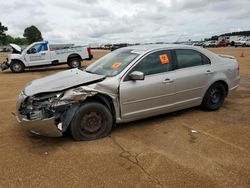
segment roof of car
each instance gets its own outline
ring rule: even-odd
[[[123,49],[128,50],[132,50],[133,53],[137,53],[141,55],[142,55],[155,50],[166,49],[191,49],[196,50],[202,53],[207,56],[211,59],[212,58],[217,58],[218,56],[218,55],[204,48],[197,46],[188,45],[180,44],[151,44],[147,45],[140,45],[130,46],[119,49],[117,50],[121,50]]]
[[[168,48],[166,49],[177,48],[185,48],[196,49],[198,48],[190,45],[176,44],[149,44],[147,45],[140,45],[130,46],[126,47],[126,49],[130,49],[134,51],[134,52],[143,53],[148,52],[146,51],[151,51],[164,48],[164,49]]]

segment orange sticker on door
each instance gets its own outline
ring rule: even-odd
[[[169,63],[169,59],[167,55],[168,54],[163,54],[159,56],[160,60],[162,64],[168,64]]]
[[[117,63],[112,64],[112,68],[115,69],[116,69],[120,68],[121,64],[120,62],[115,62]]]

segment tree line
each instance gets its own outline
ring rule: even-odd
[[[250,36],[250,31],[238,31],[240,32],[235,32],[227,33],[219,35],[216,35],[209,38],[206,38],[205,41],[214,40],[219,40],[217,39],[221,36]]]
[[[28,45],[34,42],[41,41],[43,40],[42,34],[41,33],[37,27],[33,25],[24,29],[23,37],[14,37],[5,33],[8,31],[8,27],[4,26],[0,21],[0,45],[7,45],[11,43],[17,44],[20,45]]]

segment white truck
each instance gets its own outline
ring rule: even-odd
[[[30,45],[22,51],[21,47],[15,44],[9,44],[12,48],[12,53],[8,55],[7,60],[0,65],[1,70],[3,71],[10,68],[12,72],[17,73],[23,72],[26,69],[36,68],[41,67],[56,66],[54,65],[68,64],[72,68],[81,68],[81,60],[89,60],[93,58],[93,56],[91,53],[91,49],[87,47],[70,47],[55,49],[51,48],[47,41],[40,42],[36,42]]]
[[[250,39],[246,39],[248,40],[243,40],[235,41],[235,47],[239,47],[240,46],[245,47],[249,47],[250,45]]]

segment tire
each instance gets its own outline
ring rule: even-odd
[[[214,84],[210,86],[205,95],[203,99],[201,107],[203,110],[210,111],[214,111],[219,109],[222,105],[225,99],[226,95],[226,91],[225,86],[221,83],[217,82],[219,83],[214,83]]]
[[[81,59],[77,57],[73,57],[75,58],[70,58],[68,62],[69,67],[72,68],[81,68]]]
[[[25,70],[25,66],[22,62],[18,61],[12,61],[10,65],[10,68],[12,72],[16,73],[20,73],[24,71]]]
[[[109,134],[112,128],[113,124],[113,118],[111,112],[103,105],[99,103],[95,102],[87,102],[81,106],[75,114],[70,126],[70,130],[71,134],[75,140],[79,141],[84,140],[86,141],[93,140],[105,137]]]

